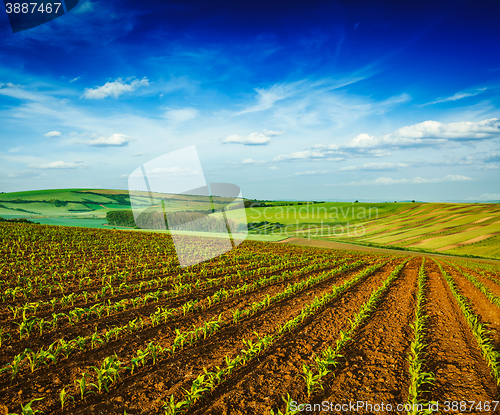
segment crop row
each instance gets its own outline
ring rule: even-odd
[[[469,326],[488,365],[491,369],[494,378],[498,385],[500,385],[500,353],[495,350],[492,340],[488,335],[489,329],[481,322],[479,317],[474,313],[470,304],[466,297],[462,295],[457,287],[456,283],[451,276],[446,273],[441,264],[433,259],[433,260],[438,266],[460,308]]]
[[[10,370],[12,379],[18,374],[23,364],[30,360],[31,371],[51,362],[57,363],[58,356],[68,357],[75,351],[83,351],[89,346],[93,349],[98,346],[117,339],[123,333],[132,333],[140,328],[157,326],[160,322],[166,323],[167,319],[171,320],[180,316],[184,316],[189,312],[202,310],[222,300],[241,295],[262,287],[310,272],[318,268],[320,264],[313,264],[297,272],[290,272],[286,271],[280,274],[257,280],[250,284],[245,284],[228,289],[223,288],[207,298],[204,302],[198,303],[198,300],[191,300],[174,309],[170,309],[166,307],[157,307],[155,312],[151,313],[148,320],[136,318],[120,326],[116,326],[101,335],[97,331],[87,336],[80,336],[69,341],[61,340],[54,342],[45,349],[43,348],[35,352],[30,349],[26,349],[14,357],[11,363],[0,370],[1,372]],[[267,296],[263,301],[252,304],[251,311],[253,313],[277,300],[283,296],[287,296],[318,282],[344,271],[360,266],[364,262],[360,261],[347,265],[341,260],[339,265],[335,270],[321,273],[318,277],[313,276],[294,284],[288,286],[283,293],[272,297]],[[234,310],[233,319],[236,323],[239,318],[249,315],[250,311],[244,311]]]
[[[212,372],[203,367],[203,372],[197,377],[181,400],[176,400],[172,394],[166,404],[165,413],[171,415],[185,411],[204,395],[204,393],[212,391],[228,377],[237,368],[244,365],[253,358],[272,345],[287,332],[295,331],[305,319],[313,316],[339,295],[362,278],[384,265],[384,263],[367,268],[351,279],[338,286],[333,287],[331,291],[303,307],[299,315],[282,325],[276,326],[273,334],[268,334],[262,338],[257,335],[257,340],[254,344],[251,340],[242,340],[246,347],[240,354],[233,358],[226,356],[225,367],[216,367]],[[327,351],[317,360],[321,375],[326,374],[325,370],[328,364],[326,362],[333,364],[332,355]],[[313,375],[308,367],[304,364],[306,381],[310,386],[318,383],[318,376]],[[391,274],[384,284],[390,279],[389,284],[395,278],[406,261],[403,262]],[[357,316],[352,324],[359,324],[360,320],[356,320]]]
[[[74,307],[75,304],[93,302],[110,294],[114,295],[116,290],[121,294],[141,291],[145,287],[149,289],[170,285],[173,292],[185,292],[178,288],[188,281],[194,281],[190,284],[197,289],[212,287],[232,280],[253,277],[260,275],[274,273],[278,271],[300,266],[311,263],[309,257],[308,259],[288,261],[282,261],[278,264],[262,266],[249,270],[239,270],[233,273],[214,278],[199,279],[191,272],[184,273],[179,275],[153,279],[135,284],[128,284],[124,282],[117,287],[109,285],[103,285],[100,291],[92,294],[86,291],[79,294],[73,292],[67,295],[62,291],[63,296],[59,298],[55,297],[50,300],[25,303],[21,305],[7,305],[15,320],[21,313],[25,322],[27,316],[32,316],[36,315],[38,310],[46,310],[50,308],[53,312],[58,305],[62,308],[70,305]],[[16,294],[16,290],[8,291],[15,298]],[[141,302],[140,298],[135,298],[134,302]]]
[[[205,333],[203,328],[207,323],[184,332],[176,332],[175,338],[170,347],[162,348],[159,344],[152,342],[149,344],[146,351],[140,349],[136,352],[136,356],[141,356],[142,362],[152,361],[153,357],[151,349],[155,349],[156,359],[163,354],[173,355],[186,346],[198,340],[214,333],[222,328],[239,321],[234,319],[232,323],[223,321],[219,318],[213,320],[211,324],[212,330]],[[283,291],[271,297],[267,296],[259,302],[254,303],[240,314],[243,316],[249,316],[268,307],[278,301],[281,301],[294,295],[298,292],[326,280],[336,274],[354,268],[354,264],[344,266],[334,271],[325,272],[317,276],[311,276],[306,280],[298,282],[289,286]],[[297,324],[310,314],[317,310],[320,305],[326,304],[325,301],[329,301],[332,297],[329,292],[320,299],[316,298],[314,302],[303,309],[300,315],[292,320]],[[349,283],[333,289],[335,295],[360,279],[368,275],[384,265],[386,263],[381,263],[366,268],[358,273]],[[132,360],[126,364],[121,362],[119,366],[125,371],[129,370],[132,371],[135,366]],[[276,327],[283,334],[287,331],[293,328],[288,323],[283,326]],[[111,378],[107,378],[107,386],[114,382]],[[113,357],[109,355],[100,366],[102,366],[106,360]],[[234,317],[237,310],[230,310]],[[82,377],[88,377],[88,374],[82,374]],[[70,384],[65,387],[70,389]]]
[[[479,290],[487,297],[490,302],[500,309],[500,298],[496,295],[487,287],[474,276],[464,270],[456,265],[448,261],[443,261],[454,268],[475,286]]]
[[[34,316],[28,317],[23,312],[23,320],[17,323],[20,339],[29,338],[32,332],[36,329],[38,334],[42,335],[45,327],[53,330],[62,324],[68,322],[72,325],[76,324],[85,319],[87,321],[93,318],[109,317],[113,313],[119,313],[131,308],[142,306],[151,301],[159,302],[160,298],[167,299],[175,298],[190,292],[194,289],[206,288],[209,284],[226,282],[239,278],[241,274],[235,274],[221,277],[215,281],[211,280],[207,282],[197,280],[196,283],[176,283],[171,290],[159,290],[152,292],[130,299],[123,299],[115,303],[108,299],[108,303],[98,303],[86,308],[77,307],[71,310],[67,313],[52,313],[52,318],[46,319]],[[338,264],[334,262],[333,264],[326,265],[319,263],[314,263],[300,269],[299,273],[303,273],[312,272],[326,267],[329,268]],[[266,284],[274,279],[263,277],[249,285],[252,289],[261,285],[258,284]],[[294,276],[296,272],[285,270],[280,275],[278,279],[288,278]],[[228,290],[222,288],[223,292]]]
[[[410,346],[410,351],[408,359],[409,363],[410,386],[408,393],[408,407],[411,408],[407,415],[419,415],[423,412],[419,410],[420,396],[423,391],[423,386],[427,384],[432,384],[435,379],[434,373],[424,371],[423,366],[425,362],[426,334],[426,321],[428,316],[425,312],[425,308],[426,302],[425,298],[427,278],[425,274],[425,258],[424,256],[419,270],[418,279],[418,288],[415,311],[415,319],[412,328],[414,333],[414,337]]]

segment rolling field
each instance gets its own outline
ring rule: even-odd
[[[424,250],[455,255],[470,255],[496,259],[500,259],[500,205],[492,203],[477,204],[439,203],[373,203],[260,201],[255,207],[227,211],[227,218],[240,223],[246,221],[257,226],[250,230],[250,239],[274,241],[297,237],[415,250]],[[106,228],[106,212],[131,208],[128,191],[95,189],[61,189],[0,194],[0,218],[29,218],[44,224]],[[184,199],[183,195],[174,195],[166,204],[170,210],[196,210],[200,208],[194,200]],[[139,193],[133,197],[138,204],[146,203],[148,199],[146,194]]]
[[[222,256],[184,269],[179,267],[169,234],[46,226],[3,222],[0,227],[0,413],[28,413],[28,407],[49,414],[266,414],[293,413],[298,404],[320,405],[324,401],[340,405],[355,401],[392,406],[392,413],[420,413],[409,409],[415,404],[435,401],[440,411],[460,413],[496,413],[500,408],[500,267],[477,262],[322,249],[248,241]],[[218,239],[185,237],[192,245],[192,255],[198,255]],[[377,413],[374,409],[358,408],[358,413]]]
[[[438,252],[462,255],[469,254],[496,258],[500,258],[500,206],[496,204],[436,204],[411,205],[396,214],[369,221],[362,223],[365,233],[359,237],[353,234],[337,239],[352,243],[360,242],[380,244],[390,248],[391,246],[433,250]]]

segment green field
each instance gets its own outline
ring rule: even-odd
[[[227,218],[239,223],[246,221],[250,226],[249,239],[276,241],[292,237],[300,237],[402,249],[430,251],[460,255],[472,255],[500,259],[500,204],[411,203],[304,202],[278,201],[247,201],[248,209],[227,210]],[[43,224],[51,225],[110,228],[106,221],[106,213],[111,210],[130,209],[129,191],[96,189],[56,189],[38,191],[7,193],[0,193],[0,218],[27,218]],[[164,204],[171,210],[193,210],[207,208],[196,200],[184,195],[170,195]],[[144,192],[138,192],[132,196],[136,204],[149,204],[149,196]],[[127,229],[126,227],[112,226],[118,229]]]

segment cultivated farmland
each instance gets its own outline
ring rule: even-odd
[[[293,413],[292,401],[312,405],[327,401],[338,405],[360,400],[385,405],[409,404],[437,401],[440,410],[458,413],[494,413],[500,409],[500,267],[468,261],[342,251],[247,241],[220,257],[186,268],[179,267],[169,234],[46,226],[3,222],[0,227],[0,413],[93,414],[266,414]],[[192,238],[193,256],[218,239]],[[356,413],[374,413],[366,409]]]

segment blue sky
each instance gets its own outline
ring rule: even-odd
[[[317,1],[84,1],[65,15],[43,25],[13,34],[6,13],[0,12],[0,191],[82,187],[127,189],[128,174],[153,158],[195,144],[208,182],[237,183],[245,197],[274,199],[353,200],[500,200],[500,28],[493,2],[463,1],[349,1],[339,2]]]

